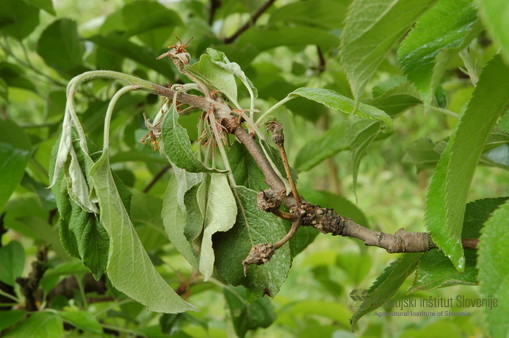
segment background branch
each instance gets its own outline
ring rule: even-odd
[[[222,3],[222,1],[220,0],[210,0],[209,11],[209,13],[208,22],[211,27],[214,21],[216,12],[219,7],[221,7]]]
[[[223,40],[224,43],[227,44],[233,43],[236,39],[248,29],[256,23],[256,22],[259,18],[275,1],[276,0],[269,0],[261,6],[255,13],[252,18],[248,21],[242,26],[232,35],[228,37]]]
[[[163,167],[153,178],[147,185],[143,190],[144,193],[147,193],[163,176],[171,167],[170,165]]]

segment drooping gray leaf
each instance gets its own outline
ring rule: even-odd
[[[90,174],[99,203],[100,209],[100,219],[110,238],[110,250],[107,274],[113,286],[135,300],[147,306],[149,310],[157,312],[176,313],[197,309],[193,306],[181,299],[156,270],[141,243],[134,229],[128,214],[122,203],[111,172],[108,159],[109,155],[106,151],[90,170]]]
[[[207,203],[205,217],[205,227],[201,245],[199,269],[204,276],[206,281],[212,276],[215,258],[212,242],[212,237],[215,233],[228,231],[232,228],[236,220],[237,212],[237,207],[236,202],[225,175],[221,174],[211,174],[211,178],[207,196]]]

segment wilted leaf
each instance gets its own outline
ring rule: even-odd
[[[186,219],[187,215],[186,210],[179,206],[178,199],[178,195],[184,195],[187,191],[186,189],[179,193],[178,186],[179,182],[177,177],[173,176],[170,180],[163,199],[163,205],[161,217],[163,219],[165,230],[172,244],[193,267],[198,268],[198,255],[195,251],[185,235]]]
[[[207,54],[202,54],[199,61],[191,65],[187,65],[185,69],[194,76],[210,88],[217,90],[226,95],[226,96],[235,106],[240,107],[237,101],[237,87],[234,74],[228,70],[214,62],[211,55]]]
[[[100,206],[100,219],[110,238],[110,251],[107,272],[110,281],[115,288],[137,301],[148,307],[150,311],[173,313],[195,310],[195,307],[181,299],[156,270],[149,258],[138,237],[129,218],[128,214],[121,200],[109,167],[108,153],[106,151],[89,171]]]
[[[235,222],[237,214],[237,208],[235,198],[231,190],[225,175],[221,174],[211,174],[210,184],[208,188],[206,207],[204,231],[201,246],[199,269],[206,281],[211,277],[214,269],[214,263],[215,259],[214,252],[212,245],[212,237],[215,233],[228,231],[232,228]]]

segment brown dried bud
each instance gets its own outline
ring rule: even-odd
[[[263,264],[269,261],[275,252],[275,248],[273,244],[269,243],[262,243],[256,245],[252,247],[247,257],[243,262],[244,270],[244,276],[248,275],[247,274],[247,269],[248,265],[254,264],[259,265]]]
[[[281,124],[279,122],[275,121],[270,121],[267,126],[266,130],[272,133],[272,139],[275,144],[279,145],[283,145],[284,143],[284,137],[283,128]]]
[[[240,127],[240,122],[238,118],[232,117],[230,118],[225,118],[221,119],[221,125],[225,128],[227,132],[231,134],[232,133],[239,127]]]
[[[282,192],[277,192],[272,189],[266,189],[266,190],[259,192],[257,196],[257,204],[258,208],[264,211],[269,212],[273,212],[279,209],[284,195],[284,191]]]

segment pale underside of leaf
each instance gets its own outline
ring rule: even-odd
[[[221,174],[211,174],[211,178],[209,187],[205,217],[205,227],[201,245],[199,268],[200,272],[204,275],[206,281],[212,276],[215,258],[212,242],[212,236],[218,232],[224,232],[230,230],[235,223],[237,212],[237,207],[235,198],[231,190],[225,175]]]
[[[108,154],[106,151],[89,172],[99,201],[101,222],[110,236],[109,260],[107,270],[108,276],[113,286],[135,300],[148,307],[149,310],[157,312],[176,313],[197,309],[193,306],[181,299],[156,270],[141,243],[135,231],[128,214],[122,203],[114,182],[109,165]]]
[[[191,245],[184,234],[186,223],[186,210],[181,208],[178,201],[180,195],[184,195],[186,191],[179,191],[180,180],[178,176],[173,176],[169,181],[163,200],[162,213],[161,215],[163,220],[165,231],[174,247],[178,250],[191,265],[196,268],[198,267],[198,259]]]

